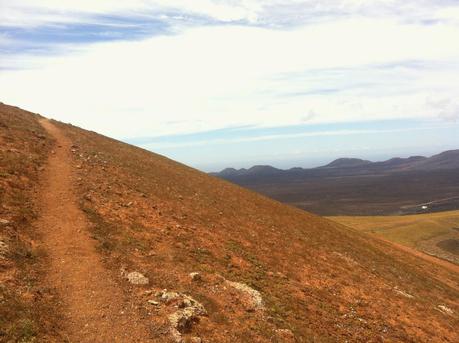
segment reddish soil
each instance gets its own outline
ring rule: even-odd
[[[149,339],[146,329],[141,326],[135,310],[125,305],[123,292],[112,279],[112,275],[105,269],[88,230],[89,224],[84,214],[80,209],[74,191],[70,151],[71,143],[56,127],[46,120],[42,120],[41,124],[56,141],[56,151],[50,156],[46,169],[41,201],[42,211],[36,225],[42,237],[42,242],[50,260],[47,282],[56,290],[62,301],[64,330],[64,336],[71,342],[145,342]]]
[[[459,336],[455,329],[459,324],[459,273],[397,248],[392,245],[325,219],[282,204],[187,167],[158,155],[70,125],[44,122],[50,134],[43,139],[50,144],[56,140],[39,188],[37,178],[30,178],[29,186],[36,188],[40,199],[37,224],[40,235],[34,243],[49,254],[44,258],[43,285],[55,289],[57,305],[32,312],[32,305],[23,308],[41,318],[52,312],[59,315],[48,319],[51,324],[27,336],[39,342],[66,341],[53,336],[53,328],[58,327],[74,342],[171,342],[171,318],[184,304],[177,301],[163,302],[154,294],[161,289],[188,295],[203,305],[207,314],[189,321],[179,329],[185,343],[194,341],[217,342],[458,342]],[[2,137],[21,137],[9,143],[24,156],[21,160],[27,162],[28,148],[36,147],[42,157],[48,155],[49,145],[42,147],[35,145],[36,140],[23,129],[5,134],[0,124]],[[257,291],[263,301],[264,308],[250,308],[250,298],[230,286],[225,280],[244,284]],[[120,269],[140,272],[150,278],[149,286],[134,286],[120,276]],[[17,109],[14,116],[16,123],[36,128],[37,116]],[[26,193],[1,214],[16,225],[9,213],[19,212],[23,203],[32,203]],[[6,321],[0,316],[0,328],[9,327],[14,313],[2,309],[3,299],[0,303],[0,312],[11,315]],[[4,174],[7,179],[21,179],[21,169],[14,167]],[[9,291],[15,285],[26,287],[27,281],[17,278],[8,284]],[[13,336],[6,329],[4,337],[25,337],[27,332]],[[199,272],[200,278],[194,281],[190,276],[190,272]],[[0,110],[10,111],[12,107],[0,106]]]

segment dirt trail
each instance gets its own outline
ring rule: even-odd
[[[49,157],[42,193],[42,213],[37,222],[37,226],[43,238],[43,244],[50,258],[50,263],[47,281],[57,292],[63,303],[64,315],[63,321],[65,334],[70,342],[146,342],[150,341],[146,328],[141,325],[136,310],[125,304],[123,292],[112,279],[110,273],[105,269],[96,250],[94,240],[90,238],[88,223],[84,214],[78,207],[76,195],[73,190],[72,177],[72,162],[70,153],[71,143],[53,124],[46,120],[42,120],[41,124],[56,140],[55,152]]]

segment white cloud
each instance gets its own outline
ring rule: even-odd
[[[236,125],[276,126],[302,123],[307,113],[314,113],[309,122],[335,122],[414,117],[434,117],[438,115],[426,102],[427,98],[441,95],[447,98],[458,97],[459,69],[456,63],[459,57],[459,27],[448,23],[430,26],[404,23],[394,18],[370,19],[352,17],[282,30],[244,26],[212,26],[186,29],[174,35],[162,36],[131,42],[116,42],[71,46],[66,54],[43,57],[16,54],[5,60],[9,68],[24,69],[4,71],[0,73],[0,93],[3,101],[118,137],[127,137],[207,130]],[[38,25],[48,22],[78,20],[83,16],[101,13],[141,13],[147,8],[175,7],[190,12],[205,14],[220,20],[249,19],[253,22],[267,20],[279,2],[240,1],[228,3],[207,1],[135,1],[131,2],[91,1],[66,2],[57,0],[8,2],[1,0],[0,6],[9,9],[8,20]],[[380,1],[372,6],[360,1],[332,1],[329,9],[365,13],[377,6],[392,9],[394,1]],[[290,7],[312,5],[312,11],[320,12],[325,8],[317,2],[290,1]],[[434,64],[432,68],[410,67],[400,62],[421,61]],[[43,10],[39,15],[32,14],[29,9],[40,5]],[[335,94],[321,94],[320,89],[337,89]],[[310,92],[309,96],[288,96]],[[392,64],[398,68],[380,68]]]
[[[437,129],[441,129],[445,126],[440,126],[415,127],[411,128],[389,129],[361,129],[353,130],[345,129],[325,131],[304,132],[296,133],[275,134],[265,135],[255,135],[251,137],[221,138],[208,139],[177,142],[159,142],[140,144],[143,148],[155,151],[158,149],[170,149],[187,147],[206,146],[210,146],[222,144],[227,144],[249,142],[272,141],[286,139],[310,137],[339,136],[346,136],[372,134],[399,133],[414,131],[419,131]]]

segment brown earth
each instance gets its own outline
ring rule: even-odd
[[[136,310],[132,308],[124,300],[124,295],[109,273],[102,265],[101,256],[97,253],[94,240],[90,237],[89,224],[84,214],[80,209],[74,191],[74,176],[72,171],[70,151],[71,143],[56,127],[46,120],[40,120],[42,125],[56,142],[56,146],[47,163],[41,201],[41,214],[35,226],[41,234],[43,247],[49,254],[49,266],[47,281],[51,287],[55,288],[62,301],[64,330],[64,335],[71,342],[146,342],[148,338],[147,330],[141,326]]]
[[[459,323],[459,276],[456,272],[413,255],[392,245],[325,219],[282,204],[192,169],[153,153],[66,124],[52,122],[65,137],[56,136],[65,143],[55,143],[49,166],[40,177],[45,182],[38,188],[39,177],[30,182],[44,201],[38,224],[50,220],[66,232],[67,240],[60,239],[42,224],[35,242],[50,254],[40,259],[44,266],[36,280],[40,289],[56,288],[54,300],[46,302],[57,315],[47,317],[48,325],[37,323],[38,329],[30,337],[45,341],[62,341],[58,336],[63,332],[81,339],[76,331],[90,317],[97,317],[87,331],[99,330],[108,337],[111,323],[103,318],[100,309],[108,302],[111,306],[106,315],[116,317],[124,307],[138,327],[128,321],[125,327],[132,339],[145,337],[143,327],[150,332],[149,342],[173,341],[173,319],[190,309],[185,294],[201,304],[205,310],[177,328],[180,338],[186,343],[201,337],[204,342],[401,342],[457,342],[459,337],[455,329]],[[38,118],[30,113],[0,105],[0,113],[11,113],[18,124],[36,125]],[[138,271],[150,278],[150,285],[133,286],[120,274],[120,270]],[[154,293],[164,289],[179,294],[182,300],[164,301]],[[64,221],[46,217],[51,214],[74,218],[75,225],[66,225]],[[122,322],[113,329],[113,336],[123,337]],[[62,190],[53,195],[42,193],[48,186]],[[25,194],[25,199],[39,209],[39,201]],[[262,306],[253,306],[257,294],[262,298]],[[49,155],[49,148],[39,148],[41,156]],[[93,290],[98,300],[86,301]],[[13,278],[11,285],[21,285],[24,281]],[[199,272],[199,278],[190,278],[190,272]],[[59,172],[69,177],[56,181]],[[72,211],[64,211],[63,204],[71,205]],[[87,282],[91,292],[79,287]],[[43,139],[51,145],[53,141],[49,135]],[[87,316],[77,314],[80,305]],[[57,264],[59,257],[64,259],[63,267]],[[232,282],[248,285],[235,288]],[[46,314],[44,306],[35,313]],[[13,337],[6,329],[3,337]],[[69,260],[66,249],[75,257]],[[80,273],[79,263],[87,273]],[[96,273],[103,280],[93,280]],[[23,308],[33,308],[26,301]],[[46,205],[49,200],[56,208]],[[9,210],[22,206],[18,203]]]

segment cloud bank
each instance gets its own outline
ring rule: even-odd
[[[0,0],[0,84],[1,100],[117,137],[153,136],[205,131],[237,126],[273,127],[290,125],[366,121],[411,118],[438,118],[449,120],[457,118],[457,104],[452,100],[459,98],[459,7],[456,1],[250,1],[178,1],[93,1],[21,0],[12,2]]]

